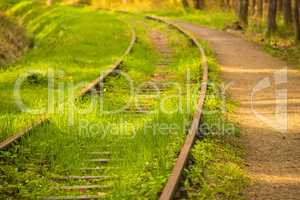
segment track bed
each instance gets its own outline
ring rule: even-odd
[[[24,138],[10,149],[1,153],[2,193],[3,197],[30,198],[42,197],[50,199],[93,199],[97,198],[130,199],[142,196],[152,199],[161,191],[183,142],[195,110],[195,106],[199,95],[200,79],[202,72],[199,66],[198,50],[182,35],[165,25],[134,16],[119,16],[125,21],[132,24],[136,29],[138,41],[130,55],[126,57],[119,70],[105,81],[100,93],[87,96],[76,103],[77,107],[70,119],[70,113],[52,116],[49,124],[34,129],[29,136]],[[81,111],[88,108],[93,101],[92,109],[87,112]]]

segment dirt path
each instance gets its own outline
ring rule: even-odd
[[[241,142],[245,149],[246,153],[247,171],[252,183],[246,192],[247,199],[273,199],[275,200],[300,199],[300,72],[292,68],[288,68],[288,72],[287,83],[283,72],[279,73],[287,64],[265,53],[257,46],[240,38],[236,37],[224,32],[201,27],[186,23],[176,22],[181,26],[191,31],[196,35],[209,42],[216,54],[219,63],[222,69],[222,75],[225,83],[231,83],[227,90],[230,95],[236,100],[240,102],[240,106],[236,113],[236,118],[241,129]],[[285,105],[285,89],[287,89],[287,112],[284,111]],[[288,123],[285,123],[285,113],[287,113]],[[284,130],[285,124],[288,124],[288,131]],[[250,99],[253,94],[253,100]]]

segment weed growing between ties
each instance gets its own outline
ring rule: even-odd
[[[234,108],[234,103],[222,95],[224,95],[221,87],[215,87],[215,85],[219,85],[221,84],[217,65],[211,53],[209,56],[209,78],[210,82],[207,97],[204,108],[205,109],[203,121],[200,130],[204,135],[202,139],[197,141],[191,153],[191,161],[192,165],[188,167],[185,173],[185,179],[184,186],[186,190],[185,198],[192,199],[243,199],[242,194],[248,183],[243,167],[242,152],[238,144],[237,138],[239,130],[230,121],[230,114]],[[206,52],[208,52],[208,48],[206,46]]]

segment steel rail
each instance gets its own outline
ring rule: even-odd
[[[86,95],[96,89],[97,89],[101,88],[101,84],[103,84],[104,80],[120,67],[123,62],[125,57],[131,52],[137,40],[137,38],[135,30],[132,26],[128,24],[131,34],[131,39],[130,43],[128,47],[124,53],[108,70],[103,73],[96,79],[89,84],[81,90],[76,99],[77,99]],[[12,144],[21,139],[21,138],[29,133],[35,128],[39,126],[43,125],[49,122],[49,118],[45,117],[44,117],[37,120],[27,127],[18,132],[13,134],[0,143],[0,150],[2,150],[6,149]]]
[[[198,101],[196,112],[194,113],[193,120],[185,141],[181,149],[178,157],[166,184],[159,198],[161,200],[169,200],[173,199],[175,195],[185,166],[187,162],[189,153],[193,145],[197,135],[201,119],[203,112],[203,108],[206,96],[206,93],[208,85],[208,66],[207,59],[205,55],[205,52],[200,44],[195,37],[181,27],[170,21],[159,17],[153,16],[146,16],[146,18],[167,24],[167,25],[176,29],[183,34],[188,37],[191,42],[197,47],[201,56],[201,67],[203,68],[203,72],[201,85],[200,94]]]

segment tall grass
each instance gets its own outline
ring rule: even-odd
[[[16,105],[13,91],[15,82],[23,75],[29,73],[29,74],[21,88],[21,97],[25,104],[32,108],[40,108],[45,107],[48,103],[48,90],[49,84],[47,84],[49,74],[54,73],[53,95],[56,103],[58,100],[58,96],[63,94],[72,87],[77,91],[89,82],[96,78],[121,56],[129,44],[131,36],[127,25],[117,20],[114,16],[107,13],[92,11],[87,8],[76,8],[58,5],[49,8],[37,2],[27,1],[22,1],[11,8],[7,10],[7,14],[12,17],[17,19],[19,23],[26,27],[29,34],[35,38],[33,49],[16,64],[0,69],[0,96],[1,100],[0,105],[0,140],[4,139],[11,133],[16,131],[30,123],[39,116],[25,113]]]
[[[232,199],[237,200],[244,199],[242,194],[248,184],[248,180],[245,173],[244,168],[243,152],[238,142],[239,130],[237,126],[231,121],[232,113],[235,109],[236,103],[227,96],[222,89],[222,82],[220,78],[220,71],[215,59],[207,44],[202,41],[202,45],[203,45],[209,58],[209,79],[210,83],[208,89],[207,98],[205,102],[203,120],[200,129],[203,136],[200,140],[196,141],[194,148],[192,149],[190,158],[194,163],[188,167],[184,174],[185,180],[183,183],[186,192],[184,197],[190,199]]]
[[[135,114],[131,112],[120,112],[115,114],[105,113],[98,108],[102,105],[100,99],[91,112],[84,114],[80,113],[75,109],[74,119],[72,125],[68,121],[70,116],[65,113],[52,116],[51,123],[32,131],[30,136],[23,138],[20,144],[13,147],[10,152],[0,152],[4,161],[1,166],[1,183],[4,187],[2,197],[33,198],[46,195],[79,194],[75,191],[68,192],[56,189],[59,185],[90,184],[86,181],[71,181],[58,183],[51,180],[66,175],[82,175],[81,167],[95,167],[95,164],[87,164],[86,160],[91,158],[88,152],[99,151],[97,152],[108,151],[112,153],[111,157],[112,161],[106,165],[112,167],[118,167],[98,172],[91,172],[95,175],[112,175],[118,177],[114,180],[101,182],[96,184],[107,185],[112,184],[113,188],[109,192],[112,199],[135,199],[143,197],[147,199],[156,199],[163,186],[174,163],[177,154],[183,141],[194,112],[194,106],[197,100],[201,74],[199,67],[199,57],[197,49],[191,45],[185,37],[163,25],[147,21],[139,17],[126,16],[122,18],[132,23],[137,30],[138,41],[132,53],[125,60],[120,70],[132,78],[135,89],[144,82],[151,81],[155,75],[168,75],[160,81],[163,83],[176,82],[184,89],[188,83],[191,88],[191,99],[185,92],[179,93],[172,84],[159,95],[146,101],[152,105],[151,112],[139,114]],[[128,84],[122,76],[115,75],[108,79],[105,83],[102,99],[105,110],[111,110],[129,103]],[[151,31],[158,31],[168,38],[168,46],[172,52],[171,56],[172,62],[163,67],[158,67],[160,54],[156,52],[151,41],[148,36]],[[163,98],[172,95],[178,95],[183,98],[182,110],[176,108],[179,104],[178,98],[168,99],[165,103],[165,107],[175,109],[173,113],[164,113],[159,106]],[[86,108],[91,100],[91,96],[76,102],[79,108]],[[191,82],[187,83],[184,76],[190,69],[192,75]],[[139,94],[134,94],[135,98],[140,98]],[[88,194],[98,194],[94,190]]]

